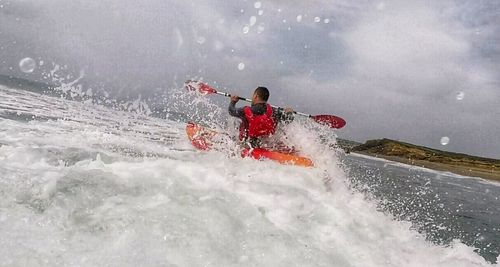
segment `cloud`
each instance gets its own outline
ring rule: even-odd
[[[386,137],[413,142],[434,147],[440,147],[439,140],[442,136],[448,136],[453,140],[446,149],[499,157],[500,140],[494,132],[500,133],[500,127],[489,122],[496,120],[500,110],[495,103],[499,100],[498,77],[482,64],[477,64],[471,38],[466,27],[441,14],[440,9],[427,3],[387,2],[382,7],[374,9],[355,23],[348,30],[329,35],[335,39],[341,38],[345,44],[342,48],[348,62],[342,63],[348,70],[338,75],[333,74],[334,80],[321,81],[310,75],[294,75],[281,79],[281,87],[296,88],[296,98],[305,99],[317,110],[335,113],[345,117],[350,124],[340,135],[360,140]],[[457,100],[456,95],[461,92],[465,95],[464,100]]]
[[[68,65],[67,71],[77,77],[82,69],[86,76],[80,81],[88,86],[103,88],[116,97],[140,93],[144,96],[160,90],[167,91],[175,88],[187,78],[202,78],[229,91],[245,95],[258,85],[270,87],[272,101],[279,105],[290,105],[299,110],[314,114],[331,113],[345,117],[349,125],[339,134],[358,140],[381,137],[389,137],[439,147],[439,139],[446,134],[452,139],[447,149],[500,157],[500,150],[491,144],[499,144],[500,128],[490,121],[498,120],[500,49],[499,3],[493,0],[477,2],[459,0],[431,1],[358,1],[336,0],[287,1],[279,0],[258,1],[179,1],[155,1],[109,0],[97,2],[78,0],[6,1],[0,12],[0,55],[3,62],[0,68],[1,74],[12,74],[36,80],[54,68],[54,64]],[[17,67],[19,60],[27,56],[46,63],[31,74],[21,73]],[[464,93],[464,100],[455,99],[459,91]],[[237,69],[240,63],[245,65],[244,70]]]

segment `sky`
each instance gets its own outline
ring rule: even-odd
[[[191,78],[201,79],[225,91],[248,97],[257,85],[270,88],[272,104],[292,107],[296,110],[312,114],[331,114],[343,117],[348,125],[335,133],[341,137],[359,141],[384,137],[445,150],[482,156],[500,158],[500,2],[496,0],[396,0],[392,1],[310,0],[227,1],[217,0],[153,0],[147,1],[113,0],[90,1],[78,0],[0,0],[0,73],[35,80],[71,82],[78,78],[84,88],[104,89],[113,97],[128,95],[146,95],[161,91],[167,93],[179,90],[185,80]],[[32,73],[23,73],[19,67],[20,60],[26,57],[35,58],[36,68]],[[448,137],[447,145],[441,144]]]

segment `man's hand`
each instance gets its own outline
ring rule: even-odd
[[[290,107],[285,107],[284,110],[284,112],[288,114],[293,113],[293,109]]]
[[[239,101],[239,96],[235,95],[231,95],[231,102],[235,102],[235,103]]]

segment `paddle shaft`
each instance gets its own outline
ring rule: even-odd
[[[226,93],[218,91],[215,91],[215,93],[226,97],[231,97],[231,94]],[[295,111],[292,112],[295,114],[296,114],[312,118],[314,116],[307,114]],[[252,103],[252,100],[246,98],[240,97],[237,98],[240,100],[241,100]],[[283,110],[283,108],[277,106],[271,105],[271,107],[278,109]]]
[[[344,127],[346,123],[345,120],[339,117],[331,115],[311,115],[295,111],[292,113],[299,115],[307,117],[312,119],[320,124],[327,125],[332,128],[338,129]],[[227,93],[218,91],[206,84],[201,82],[193,81],[186,81],[186,87],[188,90],[201,92],[203,94],[218,94],[227,97],[231,97],[231,95]],[[252,102],[251,100],[246,98],[238,97],[238,99],[243,101]],[[283,110],[283,108],[270,105],[274,108],[279,110]]]

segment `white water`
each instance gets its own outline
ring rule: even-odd
[[[318,163],[316,168],[304,168],[230,157],[220,152],[203,153],[193,150],[184,135],[184,124],[111,110],[106,108],[42,96],[27,92],[0,88],[0,112],[4,118],[9,109],[19,115],[36,116],[36,120],[27,122],[0,118],[0,266],[295,266],[490,266],[473,249],[457,241],[449,247],[436,246],[426,241],[423,236],[409,229],[410,223],[396,221],[376,210],[376,205],[346,187],[348,179],[337,163],[335,151],[324,150],[313,133],[297,124],[289,126],[302,134],[290,136]]]

